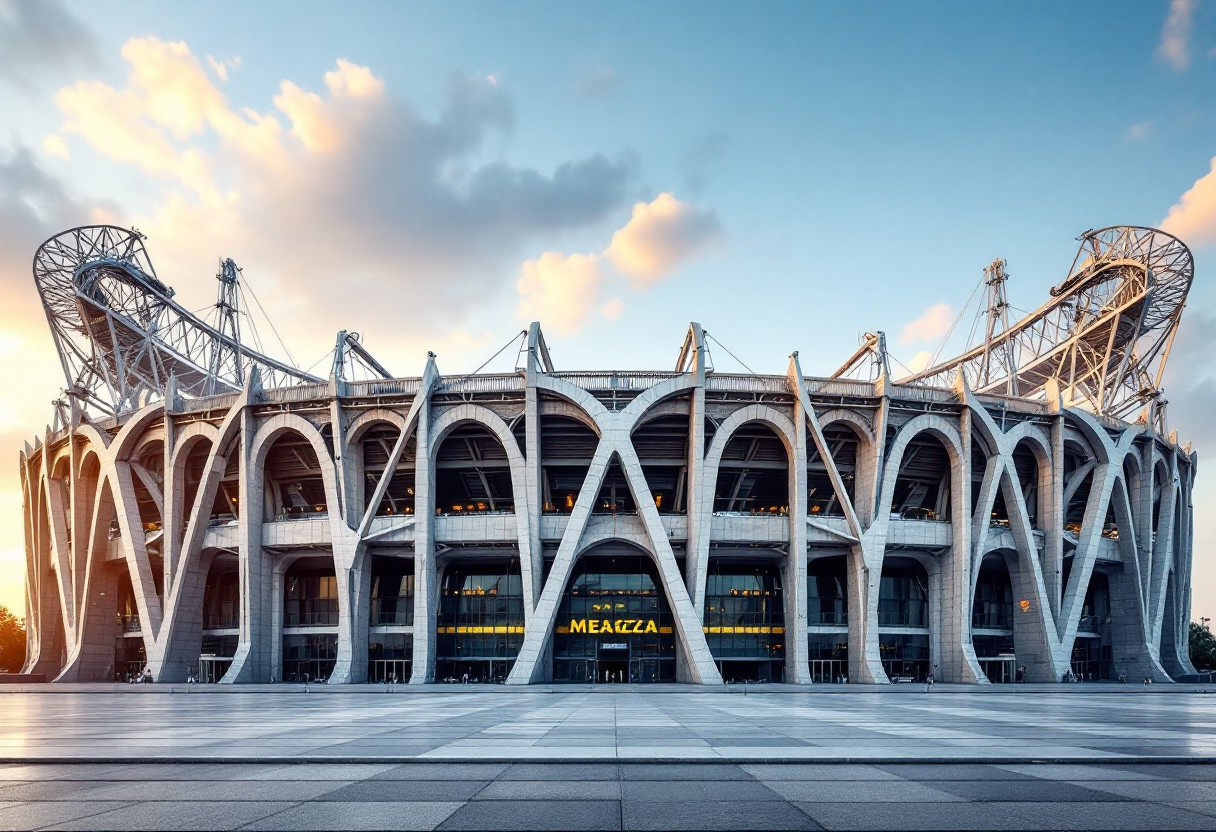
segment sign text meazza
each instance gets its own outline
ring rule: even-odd
[[[570,634],[581,633],[594,634],[659,633],[658,627],[653,619],[572,619],[569,624],[569,630]]]

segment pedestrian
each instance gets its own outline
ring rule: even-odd
[[[469,682],[469,675],[467,671],[462,674],[462,685],[467,686]]]

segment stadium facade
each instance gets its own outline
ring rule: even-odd
[[[138,232],[90,226],[62,233],[39,248],[33,268],[69,384],[51,426],[20,454],[27,555],[28,671],[62,682],[125,679],[146,669],[160,682],[380,681],[621,682],[884,682],[926,679],[974,683],[1129,678],[1164,682],[1194,673],[1187,658],[1195,455],[1166,428],[1161,376],[1192,277],[1191,254],[1179,240],[1154,229],[1119,227],[1085,233],[1074,266],[1043,307],[1010,324],[1002,260],[985,270],[984,336],[965,354],[896,381],[879,332],[830,378],[806,377],[794,352],[784,376],[714,372],[708,334],[692,323],[670,372],[570,372],[553,368],[539,324],[522,333],[516,373],[443,376],[432,354],[415,378],[393,378],[352,333],[339,333],[329,377],[316,377],[254,351],[241,339],[241,280],[232,260],[222,263],[215,317],[207,322],[182,309],[155,274]]]

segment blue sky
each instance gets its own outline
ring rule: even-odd
[[[38,431],[61,384],[27,269],[34,246],[55,231],[99,217],[143,229],[160,275],[196,307],[211,299],[216,256],[236,258],[303,365],[323,356],[338,328],[361,329],[371,349],[397,374],[416,374],[430,348],[448,373],[474,369],[540,310],[558,366],[664,368],[673,363],[688,320],[697,320],[757,372],[780,372],[795,348],[807,373],[830,373],[867,330],[884,329],[904,362],[937,344],[899,334],[939,303],[957,313],[992,258],[1008,259],[1013,304],[1034,309],[1066,274],[1082,231],[1113,224],[1157,225],[1212,168],[1216,138],[1216,3],[781,3],[549,4],[69,3],[31,17],[24,2],[0,0],[0,294],[0,350],[25,357],[1,370],[5,390],[20,390],[0,412],[0,438],[10,450]],[[1184,220],[1199,266],[1187,318],[1198,323],[1181,339],[1169,393],[1179,434],[1216,453],[1216,435],[1203,417],[1216,397],[1207,368],[1206,316],[1216,316],[1211,256],[1216,249],[1216,200],[1195,198]],[[19,486],[0,470],[0,603],[20,606]],[[256,116],[315,146],[285,158],[222,125]],[[184,86],[166,87],[189,112],[155,115],[156,90],[130,80],[139,67],[178,71]],[[1214,522],[1196,547],[1196,614],[1216,611],[1216,569],[1203,565],[1216,537]],[[286,81],[301,92],[295,115],[331,132],[308,135],[277,102]],[[117,102],[148,130],[128,136],[102,118]],[[641,262],[658,229],[666,259]],[[1198,492],[1210,506],[1216,486]]]

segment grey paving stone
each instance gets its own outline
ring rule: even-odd
[[[1004,801],[1032,801],[1055,802],[1090,801],[1110,801],[1113,795],[1098,790],[1101,784],[1091,781],[1084,781],[1083,785],[1064,782],[1032,779],[1005,781],[931,781],[931,787],[973,801],[985,802]]]
[[[1216,801],[1181,801],[1177,802],[1170,802],[1168,805],[1202,814],[1216,817]]]
[[[1202,781],[1176,781],[1138,782],[1118,781],[1114,782],[1086,781],[1085,786],[1093,790],[1111,795],[1145,801],[1164,802],[1189,801],[1216,801],[1216,782]]]
[[[964,798],[918,783],[903,781],[834,781],[824,782],[802,781],[773,781],[766,784],[772,790],[788,800],[802,802],[852,802],[861,803],[880,802],[913,803],[962,802]]]
[[[772,764],[740,765],[742,769],[760,781],[797,780],[890,781],[900,780],[899,776],[874,766],[819,764]]]
[[[1011,812],[1002,804],[962,803],[798,803],[798,807],[827,830],[857,830],[861,832],[872,830],[1023,830],[1037,830],[1051,827]]]
[[[674,801],[654,802],[627,801],[623,806],[624,830],[817,830],[822,828],[792,804],[766,801],[761,802],[745,801],[717,802],[696,801],[682,802]]]
[[[31,763],[33,764],[16,764],[5,767],[0,773],[0,783],[11,781],[34,781],[43,782],[51,780],[69,780],[78,779],[82,780],[105,779],[104,774],[111,771],[127,769],[128,765],[50,764]]]
[[[23,832],[123,808],[133,804],[117,802],[48,802],[46,803],[28,803],[0,810],[0,829],[4,832]]]
[[[1108,765],[1058,764],[1001,764],[998,768],[1043,779],[1073,781],[1094,780],[1107,781],[1130,780],[1154,780],[1163,779],[1155,775]]]
[[[497,781],[490,784],[476,795],[475,800],[616,800],[621,798],[621,785],[616,781]]]
[[[1039,828],[1066,830],[1211,830],[1215,825],[1211,817],[1170,806],[1151,803],[1132,802],[1112,803],[1071,803],[1014,803],[1002,804],[1026,819],[1037,823]]]
[[[94,781],[52,781],[42,782],[31,781],[27,782],[17,782],[0,786],[0,800],[11,801],[52,801],[86,799],[83,795],[112,784],[107,782],[101,783]]]
[[[741,766],[730,764],[666,764],[620,763],[620,779],[645,781],[660,780],[698,780],[702,781],[719,780],[744,781],[754,779]]]
[[[1131,772],[1150,775],[1171,781],[1181,780],[1192,781],[1216,781],[1216,765],[1204,764],[1197,765],[1183,764],[1140,764],[1138,765],[1117,765],[1111,767]]]
[[[703,781],[671,780],[650,782],[626,781],[621,784],[623,798],[628,801],[651,802],[671,801],[682,802],[707,801],[778,801],[782,798],[771,788],[761,783],[749,780],[736,782],[728,781]]]
[[[585,763],[517,763],[509,766],[497,779],[504,780],[618,780],[618,768],[616,763],[591,764]]]
[[[361,832],[368,830],[432,830],[461,806],[459,802],[413,802],[325,803],[314,802],[301,804],[247,825],[243,829],[267,832],[305,832]]]
[[[248,779],[258,780],[338,780],[355,781],[370,778],[397,768],[397,764],[362,764],[295,763],[259,772]]]
[[[476,763],[472,764],[456,763],[410,763],[399,766],[369,779],[376,780],[490,780],[499,776],[509,768],[510,763]]]
[[[480,780],[420,780],[414,781],[392,780],[368,780],[344,786],[323,795],[318,799],[327,801],[378,802],[412,802],[416,801],[439,802],[463,802],[471,798],[484,788],[488,781]]]
[[[485,830],[489,832],[507,832],[513,830],[621,830],[621,804],[616,801],[508,801],[473,801],[458,809],[437,828],[444,830]]]
[[[197,830],[201,832],[215,830],[233,830],[272,814],[280,812],[292,806],[291,802],[217,802],[199,803],[193,802],[139,802],[127,807],[58,824],[50,828],[56,830],[133,830]]]
[[[267,781],[247,780],[243,781],[214,781],[203,784],[195,791],[188,793],[184,799],[192,801],[228,800],[239,801],[270,801],[291,802],[315,800],[348,785],[350,781],[320,781],[310,780],[288,781],[279,780]]]
[[[938,780],[1030,780],[1032,776],[995,765],[935,763],[905,763],[883,763],[876,766],[881,769],[897,776],[916,781]]]

